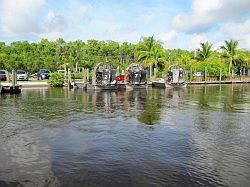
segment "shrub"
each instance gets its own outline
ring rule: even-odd
[[[50,74],[49,83],[50,81],[51,86],[56,87],[62,87],[64,83],[64,73],[59,72],[55,72]]]
[[[83,77],[83,73],[81,72],[77,73],[72,73],[72,79],[82,79]]]

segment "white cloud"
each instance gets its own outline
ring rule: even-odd
[[[239,40],[239,48],[250,49],[250,18],[242,22],[226,23],[221,24],[220,27],[212,32],[189,34],[190,33],[179,32],[175,30],[171,30],[171,31],[164,34],[159,35],[160,39],[165,42],[164,43],[165,47],[170,48],[180,48],[192,50],[196,49],[200,47],[200,43],[208,41],[209,42],[213,44],[213,49],[215,50],[220,48],[220,46],[224,45],[224,41],[227,40],[233,39],[234,40]]]
[[[41,12],[41,7],[45,4],[45,0],[2,0],[0,8],[1,16],[1,23],[2,31],[3,33],[14,34],[28,34],[39,33],[41,30],[39,23]]]
[[[42,26],[42,32],[38,34],[38,37],[41,38],[46,38],[50,40],[54,40],[59,38],[63,38],[66,37],[67,33],[66,34],[67,26],[67,21],[66,21],[64,16],[56,13],[53,11],[49,11],[47,15],[47,17],[45,21]]]
[[[175,36],[170,41],[178,46],[178,43],[182,42],[182,48],[191,49],[195,49],[199,47],[201,42],[210,41],[213,45],[213,49],[217,49],[224,44],[224,40],[234,39],[240,41],[240,48],[245,48],[250,49],[250,21],[249,17],[250,9],[250,0],[237,0],[239,1],[231,0],[192,0],[192,6],[191,12],[187,13],[181,13],[175,16],[172,22],[174,30]]]
[[[202,43],[208,41],[208,38],[206,34],[187,34],[179,32],[174,31],[176,30],[172,30],[164,34],[160,34],[159,37],[161,41],[163,41],[165,47],[168,48],[179,48],[183,49],[194,50],[200,47],[200,43]]]
[[[66,38],[64,37],[68,35],[64,32],[60,31],[51,31],[49,32],[45,32],[38,35],[40,39],[43,38],[45,38],[51,40],[55,40],[61,38]]]
[[[67,22],[64,17],[63,15],[57,14],[53,11],[50,11],[47,16],[47,18],[44,25],[44,30],[48,32],[51,31],[61,31],[65,30],[67,26]]]
[[[228,21],[241,20],[245,18],[250,11],[250,0],[237,0],[239,1],[231,0],[192,0],[192,11],[190,14],[184,13],[179,14],[174,17],[173,21],[173,25],[176,30],[185,32],[190,33],[199,33],[208,31],[215,26],[223,22]]]
[[[250,49],[250,18],[242,22],[232,23],[223,24],[220,28],[219,30],[214,37],[216,39],[222,38],[225,40],[232,39],[239,40],[239,47],[241,48],[245,48]]]
[[[31,39],[35,40],[43,38],[54,39],[61,37],[67,37],[70,31],[68,27],[70,23],[71,27],[81,24],[81,21],[88,8],[82,4],[78,3],[77,4],[70,1],[68,8],[66,12],[60,12],[60,14],[53,10],[48,10],[47,1],[49,0],[0,0],[0,34],[5,38],[10,38]]]
[[[77,10],[80,15],[81,13],[81,15],[86,13],[88,9],[88,7],[84,5],[80,5]]]
[[[232,39],[236,39],[240,40],[240,47],[250,49],[250,0],[192,0],[191,8],[188,12],[177,13],[178,5],[176,3],[168,6],[160,1],[151,6],[147,6],[144,4],[139,4],[132,2],[127,6],[120,6],[123,4],[93,3],[88,1],[84,4],[77,0],[59,2],[63,5],[58,7],[56,2],[51,4],[52,0],[0,0],[0,33],[1,39],[8,41],[22,39],[35,41],[41,38],[56,39],[61,37],[67,40],[83,39],[86,40],[93,38],[101,40],[110,40],[136,42],[143,36],[153,35],[164,42],[165,47],[169,48],[196,49],[200,46],[200,42],[208,41],[214,44],[214,49],[222,45],[225,40]],[[171,28],[171,20],[173,25]],[[163,33],[165,29],[167,32]]]
[[[221,28],[221,32],[222,32],[227,35],[234,35],[238,34],[236,35],[250,34],[250,19],[248,19],[244,22],[236,23],[232,23],[226,24]]]
[[[175,30],[171,30],[171,31],[159,35],[160,40],[164,43],[165,47],[170,48],[174,48],[178,45],[176,45],[178,35],[177,34]]]
[[[206,43],[204,42],[208,41],[207,36],[204,34],[195,34],[191,36],[189,41],[190,47],[193,51],[194,50],[200,47],[200,43]]]

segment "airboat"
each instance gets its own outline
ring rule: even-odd
[[[125,80],[127,89],[148,88],[147,87],[147,73],[140,65],[136,63],[132,63],[127,67],[125,75]]]
[[[169,67],[167,75],[165,79],[161,79],[157,81],[153,81],[152,84],[153,87],[164,88],[180,88],[184,88],[188,85],[187,84],[185,80],[186,75],[184,69],[180,67],[177,65],[173,65]]]
[[[126,89],[126,85],[124,84],[118,84],[116,80],[116,71],[115,69],[111,69],[110,65],[106,62],[101,62],[94,67],[92,80],[92,84],[88,84],[87,87],[88,90],[117,90]]]

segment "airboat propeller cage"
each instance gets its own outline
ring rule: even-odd
[[[181,83],[185,82],[185,72],[182,68],[177,65],[173,65],[169,67],[168,70],[168,74],[166,80],[167,78],[167,82],[177,83]]]
[[[146,79],[147,72],[144,70],[143,69],[139,64],[133,63],[129,65],[126,70],[126,80],[128,83],[135,84],[145,84],[147,80]]]
[[[111,68],[109,64],[105,62],[104,62],[97,64],[94,68],[92,81],[92,85],[108,85],[115,84],[116,82],[116,70]]]

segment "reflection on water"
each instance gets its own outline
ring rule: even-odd
[[[202,186],[250,186],[250,127],[249,123],[250,119],[250,84],[243,85],[227,85],[193,86],[186,89],[177,89],[161,90],[153,89],[124,92],[99,92],[69,91],[65,89],[47,89],[23,90],[22,95],[0,95],[0,186],[168,186]]]

